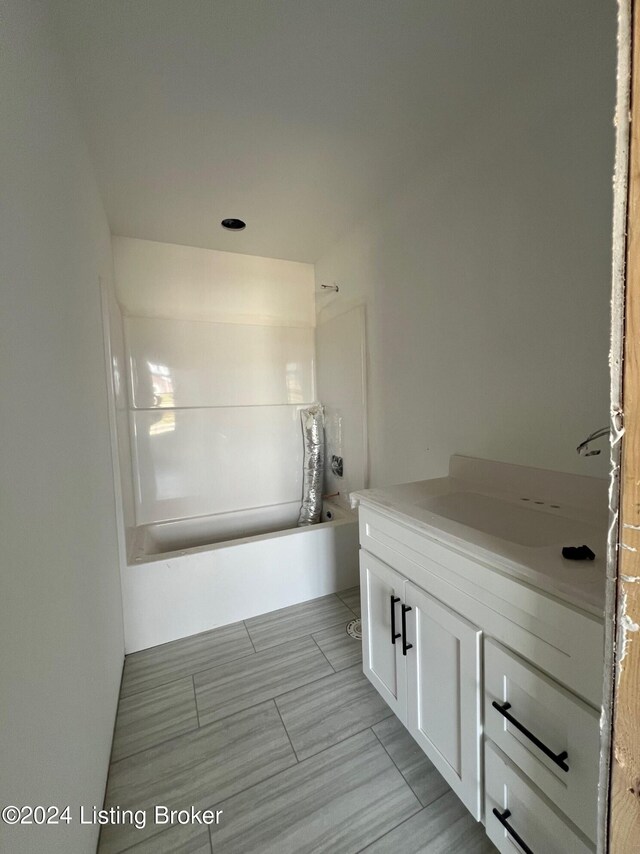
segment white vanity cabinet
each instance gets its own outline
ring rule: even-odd
[[[480,709],[481,704],[480,677],[481,632],[476,626],[438,601],[366,551],[361,551],[361,582],[364,672],[476,819],[481,817],[480,755],[481,745]]]
[[[364,672],[474,817],[485,822],[488,835],[501,852],[594,852],[595,848],[599,741],[600,667],[604,626],[598,617],[447,545],[406,523],[384,508],[360,503],[360,562]]]

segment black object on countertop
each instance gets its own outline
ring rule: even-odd
[[[563,547],[562,552],[563,558],[570,560],[582,561],[583,560],[595,560],[595,554],[586,544],[578,547]]]

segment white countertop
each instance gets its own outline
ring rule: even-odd
[[[603,616],[604,602],[607,529],[608,524],[607,483],[602,479],[549,471],[455,455],[451,458],[449,477],[354,492],[351,496],[352,506],[369,505],[395,517],[401,522],[441,543],[523,579],[533,586],[598,616]],[[573,561],[562,558],[562,547],[587,545],[597,555],[594,561]]]

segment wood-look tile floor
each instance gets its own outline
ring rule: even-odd
[[[103,826],[99,846],[100,853],[130,851],[134,854],[285,854],[384,852],[447,854],[490,854],[495,848],[361,672],[361,643],[346,634],[346,625],[359,611],[359,590],[355,588],[128,656],[125,665],[105,807],[145,811],[144,828],[125,823]],[[222,810],[218,825],[161,825],[154,823],[154,808]]]

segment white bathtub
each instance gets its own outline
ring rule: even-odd
[[[321,524],[297,528],[299,502],[290,503],[210,516],[145,525],[136,529],[128,565],[123,576],[126,648],[131,652],[194,634],[354,586],[358,583],[358,538],[357,515],[332,501],[325,501]]]
[[[299,501],[201,517],[144,525],[136,529],[131,558],[136,562],[162,558],[169,554],[177,553],[184,554],[195,549],[219,545],[228,546],[249,538],[262,537],[269,534],[294,533],[304,532],[306,528],[298,528],[297,523],[300,507]],[[322,522],[352,522],[356,519],[351,512],[330,501],[324,501]]]

